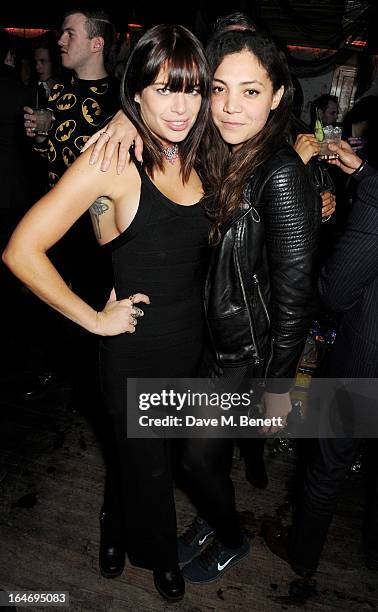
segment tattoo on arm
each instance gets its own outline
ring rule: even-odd
[[[107,203],[107,199],[104,197],[100,197],[93,203],[89,209],[93,224],[97,240],[102,238],[100,224],[100,216],[106,212],[109,208],[109,204]]]

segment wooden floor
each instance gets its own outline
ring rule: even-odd
[[[238,509],[251,540],[251,554],[220,580],[207,586],[188,585],[185,600],[177,605],[166,605],[155,591],[150,573],[128,565],[120,578],[108,581],[100,576],[97,562],[99,537],[98,515],[102,500],[104,469],[102,458],[92,430],[86,418],[69,411],[65,405],[68,390],[58,389],[42,400],[30,402],[21,401],[17,395],[17,377],[3,376],[0,419],[0,588],[7,590],[64,590],[70,593],[70,610],[94,612],[151,611],[168,609],[192,612],[245,610],[252,611],[305,610],[327,612],[338,610],[378,610],[378,574],[363,568],[360,546],[361,506],[361,475],[352,475],[345,489],[343,500],[333,525],[313,590],[282,562],[271,555],[259,534],[261,519],[268,514],[289,518],[288,489],[294,459],[293,455],[275,454],[271,446],[266,454],[271,486],[265,491],[256,491],[245,481],[241,462],[236,460],[233,472],[236,485]],[[177,490],[177,509],[180,529],[190,522],[193,510],[184,494]],[[47,608],[32,608],[37,611]]]

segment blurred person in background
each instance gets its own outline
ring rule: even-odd
[[[317,119],[321,120],[323,126],[333,125],[337,122],[338,114],[338,99],[336,96],[329,94],[323,94],[312,102],[310,111],[311,123],[311,128],[314,129],[315,123]]]
[[[36,107],[46,107],[48,99],[50,95],[52,87],[57,83],[60,76],[61,66],[59,48],[55,40],[46,38],[36,43],[34,50],[34,58],[35,72],[37,77],[38,97]]]
[[[32,103],[33,91],[23,83],[15,67],[16,59],[15,41],[13,41],[6,30],[0,30],[0,174],[1,182],[0,215],[0,249],[4,248],[15,226],[37,196],[33,179],[32,153],[27,145],[23,130],[23,105]],[[25,317],[20,315],[19,309],[22,305],[22,299],[20,291],[20,284],[9,274],[4,265],[0,262],[0,280],[4,298],[1,301],[1,320],[8,323],[2,326],[2,342],[6,347],[8,340],[19,354],[20,361],[23,353],[18,348],[20,341],[24,342],[27,330],[24,325]],[[16,325],[7,324],[12,320],[18,321]]]
[[[378,379],[378,171],[354,153],[349,144],[342,141],[340,146],[330,145],[331,150],[338,154],[338,159],[330,160],[330,164],[336,165],[357,184],[356,198],[344,232],[323,269],[318,284],[321,300],[328,309],[340,314],[340,323],[335,342],[329,356],[324,373],[325,377],[339,380]],[[373,438],[367,440],[366,499],[362,539],[365,562],[369,569],[378,571],[378,499],[377,432],[375,426],[378,403],[376,397],[355,395],[343,396],[341,410],[344,418],[351,414],[355,437],[350,437],[352,429],[342,437],[320,437],[314,441],[315,447],[306,469],[300,497],[294,516],[292,529],[287,530],[270,521],[263,524],[263,533],[267,544],[273,553],[287,561],[298,574],[309,576],[317,570],[322,552],[343,484],[362,443],[361,434]]]

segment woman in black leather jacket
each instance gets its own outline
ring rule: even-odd
[[[222,388],[234,393],[246,377],[258,377],[265,382],[261,400],[266,418],[281,417],[283,425],[291,409],[290,392],[316,304],[313,271],[315,261],[320,214],[319,202],[303,162],[284,138],[289,119],[292,90],[287,64],[282,54],[268,38],[248,31],[231,31],[214,38],[208,46],[207,55],[214,75],[212,110],[214,125],[204,140],[203,162],[217,201],[211,237],[213,248],[205,288],[205,307],[212,349],[201,375],[220,378]],[[184,568],[183,575],[189,582],[200,583],[213,581],[226,569],[248,554],[249,547],[239,527],[230,472],[233,444],[230,438],[187,441],[183,464],[201,517],[197,517],[191,527],[179,540],[179,555],[184,563],[194,557]],[[214,541],[200,555],[201,545],[215,535]],[[275,433],[279,427],[270,427],[269,433]]]

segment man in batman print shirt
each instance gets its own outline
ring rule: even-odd
[[[54,120],[48,137],[36,136],[33,131],[33,116],[30,108],[25,108],[25,124],[27,135],[35,139],[34,148],[43,155],[48,157],[49,176],[48,187],[52,188],[67,168],[76,158],[87,139],[105,123],[119,107],[119,82],[107,74],[105,65],[114,40],[114,27],[104,11],[88,11],[80,9],[66,14],[62,27],[62,33],[58,42],[60,49],[63,67],[73,72],[67,73],[52,88],[47,106],[53,112]]]

